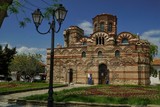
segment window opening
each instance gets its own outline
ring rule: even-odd
[[[104,23],[100,23],[100,31],[104,31]]]
[[[86,46],[87,44],[86,40],[84,43],[83,41],[83,45]]]
[[[128,44],[128,39],[127,38],[123,38],[122,40],[122,44]]]
[[[99,37],[99,44],[101,44],[101,37]]]
[[[115,57],[120,57],[120,52],[121,51],[117,50],[115,52]]]
[[[96,46],[98,43],[98,37],[96,37]]]
[[[86,57],[86,51],[85,53],[83,50],[82,55],[83,58]]]
[[[112,30],[112,23],[109,23],[108,27],[108,31],[111,32]]]
[[[99,51],[98,53],[98,57],[102,57],[102,51]]]
[[[104,46],[104,37],[102,37],[102,43]]]

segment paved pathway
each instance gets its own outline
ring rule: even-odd
[[[1,106],[7,104],[9,98],[10,99],[17,99],[21,97],[24,97],[34,95],[48,93],[48,89],[45,89],[41,90],[33,91],[23,92],[17,93],[6,95],[0,95],[0,107],[4,107],[5,106]],[[77,87],[81,87],[90,86],[88,85],[74,84],[76,85],[71,85],[67,87],[64,87],[54,88],[54,91],[58,91],[66,89],[69,89]]]

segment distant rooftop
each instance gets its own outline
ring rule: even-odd
[[[153,61],[153,65],[156,66],[160,66],[160,58],[155,58]]]

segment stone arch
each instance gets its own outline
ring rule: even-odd
[[[88,60],[84,61],[84,65],[88,65],[88,64],[92,63],[92,60],[90,59],[86,59]]]
[[[102,53],[105,53],[105,49],[101,48],[95,48],[94,52],[95,51],[97,53],[100,51],[102,51]]]
[[[114,21],[113,20],[109,20],[108,23],[108,24],[111,23],[114,25]]]
[[[130,47],[126,47],[122,50],[126,53],[133,53],[133,51],[133,50],[135,50]]]
[[[131,39],[135,38],[134,37],[131,33],[127,32],[123,32],[119,34],[117,39],[117,43],[118,43],[122,44],[122,40],[125,38],[128,39],[129,44],[131,41]]]
[[[66,60],[64,63],[67,65],[75,65],[75,61],[73,60]]]
[[[55,49],[54,52],[55,55],[60,55],[61,53],[60,49]]]
[[[100,65],[99,63],[98,70],[98,83],[101,84],[108,84],[109,82],[109,71],[106,64],[102,63]]]
[[[106,21],[104,20],[100,20],[99,23],[103,23],[106,24]]]
[[[84,37],[80,39],[81,44],[82,43],[86,42],[87,43],[88,38]]]
[[[76,49],[72,49],[70,53],[73,54],[77,54],[78,52],[78,50]]]
[[[54,60],[55,65],[62,65],[64,63],[63,60],[57,59]]]
[[[119,59],[115,58],[113,58],[109,61],[109,65],[115,67],[122,65],[122,63],[120,59],[118,58]]]
[[[130,57],[124,57],[126,58],[122,58],[123,67],[124,66],[131,65],[135,63],[134,59]]]
[[[87,49],[82,48],[79,52],[80,53],[84,52],[83,51],[87,53]]]
[[[117,50],[119,50],[121,53],[123,51],[121,47],[117,46],[113,48],[111,52],[113,52],[113,53]]]
[[[66,50],[62,50],[61,54],[66,55],[68,55],[70,53],[69,50],[65,49]]]
[[[107,64],[107,61],[104,59],[98,60],[97,58],[97,64],[103,64],[101,63],[106,64]]]
[[[82,66],[83,62],[82,60],[79,60],[77,64],[75,65],[78,66]]]
[[[104,37],[104,38],[106,42],[109,38],[109,35],[107,33],[103,32],[95,32],[95,33],[91,35],[91,39],[95,41],[96,41],[96,37]]]

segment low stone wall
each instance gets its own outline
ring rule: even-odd
[[[76,102],[56,102],[54,103],[56,107],[160,107],[159,105],[146,105],[148,106],[141,105],[137,105],[121,104],[106,104],[92,103]],[[43,107],[47,107],[47,101],[43,101],[29,100],[23,100],[9,99],[8,102],[10,104],[16,104],[17,106],[30,107],[34,106]]]

